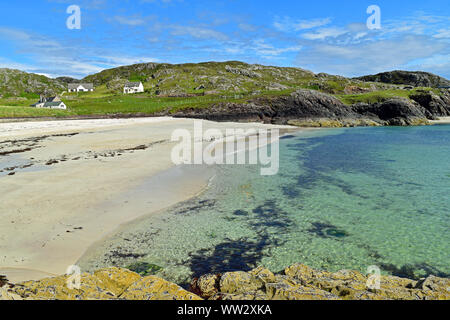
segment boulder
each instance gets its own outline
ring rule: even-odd
[[[227,293],[231,294],[251,292],[256,291],[264,287],[264,281],[259,277],[247,272],[238,271],[236,272],[228,272],[222,275],[220,282],[220,291],[223,293]]]
[[[200,297],[194,294],[183,289],[179,286],[175,284],[162,279],[155,276],[148,276],[132,284],[120,297],[121,299],[130,300],[202,300]]]
[[[191,283],[190,287],[190,291],[191,291],[206,299],[210,298],[219,292],[220,275],[212,274],[207,274],[195,279]]]

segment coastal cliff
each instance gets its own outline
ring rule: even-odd
[[[91,274],[86,273],[82,274],[79,289],[68,289],[67,284],[68,276],[62,276],[35,281],[29,281],[17,284],[10,284],[3,277],[0,283],[0,300],[199,300],[203,299],[218,300],[446,300],[450,299],[450,279],[436,277],[431,275],[424,279],[418,280],[412,280],[391,276],[381,276],[380,283],[380,289],[368,289],[366,276],[356,271],[343,270],[334,273],[316,270],[301,264],[297,264],[286,268],[283,272],[276,274],[262,267],[246,272],[241,271],[204,275],[193,280],[188,291],[175,284],[154,276],[142,277],[138,274],[128,270],[114,267],[99,270]]]
[[[427,91],[420,92],[408,99],[404,98],[392,98],[381,102],[371,103],[356,103],[352,105],[347,105],[335,97],[318,91],[300,89],[289,95],[267,98],[256,98],[245,103],[220,103],[207,108],[187,108],[174,113],[173,117],[184,117],[197,118],[215,121],[261,121],[274,124],[288,124],[303,127],[339,127],[362,126],[398,125],[402,126],[427,124],[429,120],[434,120],[438,117],[450,116],[450,93],[444,89],[440,95]]]

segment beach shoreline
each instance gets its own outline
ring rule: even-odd
[[[106,237],[124,224],[149,215],[196,196],[204,189],[211,177],[211,172],[200,170],[183,178],[183,169],[175,167],[170,160],[171,151],[175,143],[170,141],[172,130],[183,128],[192,131],[194,119],[176,119],[167,117],[153,118],[41,121],[0,123],[0,147],[4,153],[0,160],[0,192],[2,196],[0,207],[0,218],[4,222],[0,227],[0,248],[2,252],[0,259],[0,274],[6,275],[9,280],[15,282],[38,279],[47,276],[65,273],[67,267],[75,263],[92,245]],[[287,126],[276,126],[253,123],[218,123],[203,120],[205,128],[279,128],[289,130],[300,130]]]
[[[433,124],[450,124],[450,117],[441,117],[437,120],[431,120],[429,121]]]

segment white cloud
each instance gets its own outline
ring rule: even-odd
[[[142,18],[138,17],[130,17],[120,16],[116,16],[111,20],[118,22],[119,24],[131,26],[135,26],[144,25],[146,22],[146,20]]]
[[[299,55],[297,60],[298,64],[317,72],[325,72],[350,76],[355,76],[364,74],[375,73],[395,69],[405,68],[411,60],[424,59],[437,54],[448,49],[448,45],[434,41],[429,36],[421,36],[411,35],[407,37],[367,42],[349,45],[338,45],[319,43],[305,50]],[[450,69],[440,71],[444,73],[450,74]]]
[[[335,38],[344,34],[348,33],[348,30],[341,28],[331,27],[329,28],[325,28],[319,29],[315,32],[307,33],[302,34],[302,37],[309,40],[323,40],[327,38]]]
[[[206,40],[214,40],[225,41],[230,38],[224,33],[207,28],[200,27],[182,26],[176,25],[171,27],[171,34],[175,36],[181,36],[188,35],[194,38]]]
[[[262,39],[258,39],[253,42],[256,53],[263,56],[276,56],[289,52],[297,52],[301,50],[303,46],[297,46],[299,45],[287,47],[282,48],[277,46],[277,47],[271,44],[266,43],[266,41]]]
[[[257,30],[257,27],[253,25],[246,23],[239,23],[238,26],[239,29],[243,31],[249,32],[253,32]]]
[[[304,30],[311,29],[327,25],[331,22],[331,18],[322,18],[306,20],[294,20],[289,17],[285,17],[282,19],[277,18],[273,25],[278,31],[287,32],[299,31]]]
[[[439,29],[437,34],[436,34],[432,37],[439,39],[446,38],[450,38],[450,29]]]

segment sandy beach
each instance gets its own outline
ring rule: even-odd
[[[178,202],[194,197],[204,189],[212,175],[211,171],[201,166],[187,170],[182,166],[174,167],[170,157],[172,149],[176,143],[170,141],[172,132],[176,129],[187,129],[193,131],[193,119],[176,119],[164,117],[160,118],[81,120],[1,123],[0,128],[0,228],[0,274],[6,275],[9,280],[15,282],[65,273],[67,267],[75,263],[92,244],[99,241],[122,225],[146,215],[154,214]],[[273,126],[260,124],[219,123],[204,121],[204,128],[260,128]]]
[[[431,120],[430,122],[433,124],[450,124],[450,117],[442,117],[437,120]]]

